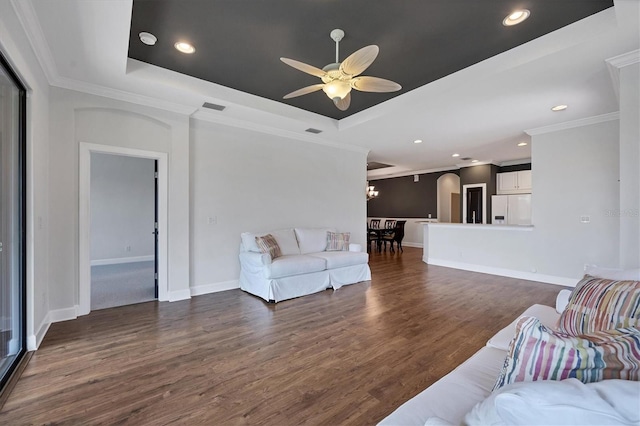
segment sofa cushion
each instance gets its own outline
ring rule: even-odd
[[[336,230],[332,228],[295,228],[295,233],[301,254],[307,254],[325,251],[327,240],[327,232],[336,232]]]
[[[302,274],[322,271],[326,269],[326,263],[325,259],[313,256],[301,255],[286,255],[274,259],[270,265],[266,265],[264,271],[265,277],[271,279],[284,277]]]
[[[586,274],[572,292],[569,301],[558,322],[558,329],[564,333],[572,335],[578,335],[606,329],[632,327],[640,327],[640,281],[618,281],[593,277]]]
[[[549,329],[542,325],[537,318],[524,318],[519,319],[516,335],[512,341],[502,370],[495,385],[495,390],[509,383],[543,380],[561,380],[569,378],[575,378],[585,383],[595,382],[608,379],[640,380],[640,359],[636,358],[640,350],[640,331],[632,327],[600,331],[581,336],[569,336]]]
[[[539,319],[542,324],[548,327],[555,327],[555,326],[560,315],[550,306],[535,304],[528,308],[511,323],[493,336],[487,343],[488,346],[507,351],[512,340],[516,333],[516,326],[521,317],[534,317]]]
[[[300,252],[293,228],[288,228],[274,231],[257,233],[245,232],[241,234],[242,243],[246,251],[261,252],[260,248],[257,245],[255,239],[258,236],[263,236],[267,234],[272,234],[280,248],[282,255],[291,255],[300,254]]]
[[[362,264],[366,264],[368,261],[368,254],[361,252],[330,251],[326,252],[312,253],[308,256],[320,257],[326,261],[327,269],[333,269]]]
[[[624,380],[610,380],[594,383],[584,384],[575,378],[559,381],[518,382],[508,385],[494,392],[486,399],[477,405],[465,416],[464,424],[473,425],[592,425],[618,424],[623,425],[637,424],[640,420],[640,411],[637,404],[640,399],[640,383]]]
[[[343,233],[327,232],[326,241],[326,251],[349,251],[349,247],[350,233]]]
[[[259,236],[255,237],[256,243],[260,249],[261,252],[270,255],[271,259],[275,259],[282,255],[280,248],[276,240],[271,234],[268,234],[264,236]]]

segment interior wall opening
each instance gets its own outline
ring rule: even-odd
[[[91,310],[101,309],[150,301],[157,299],[156,264],[156,160],[151,159],[102,153],[91,153]]]

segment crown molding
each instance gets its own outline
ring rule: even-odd
[[[234,127],[257,132],[321,145],[329,147],[360,153],[367,155],[369,153],[369,149],[364,148],[352,145],[338,143],[315,136],[310,136],[293,131],[283,129],[259,124],[249,121],[230,117],[226,117],[222,113],[207,112],[200,109],[191,114],[191,118],[194,119],[217,124],[227,126]]]
[[[640,50],[636,50],[604,60],[612,80],[612,81],[615,94],[618,101],[620,100],[620,69],[640,62]]]
[[[606,63],[618,69],[635,64],[640,62],[640,49],[616,56],[605,60]]]
[[[367,179],[371,181],[410,176],[417,175],[433,173],[449,171],[455,171],[459,170],[459,167],[440,167],[442,168],[427,169],[411,171],[406,171],[388,174],[389,175],[372,176],[368,176]]]
[[[619,112],[615,112],[597,116],[560,123],[542,127],[526,130],[524,132],[530,136],[539,135],[569,129],[611,121],[618,120],[619,118]]]
[[[518,165],[523,164],[527,164],[532,163],[532,159],[530,158],[524,158],[522,159],[504,161],[497,165],[501,167],[508,166]]]
[[[31,1],[19,0],[9,0],[12,6],[24,31],[50,86],[58,74],[56,64],[39,22]]]
[[[68,78],[60,77],[56,77],[51,85],[56,87],[94,95],[131,103],[155,108],[188,116],[196,111],[197,107],[166,101],[161,99],[126,91]]]

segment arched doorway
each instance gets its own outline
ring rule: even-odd
[[[437,179],[437,217],[439,222],[449,223],[461,223],[460,196],[460,180],[459,176],[453,173],[445,173]]]

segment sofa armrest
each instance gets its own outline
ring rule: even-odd
[[[360,252],[362,251],[362,247],[360,244],[350,243],[349,246],[349,251],[354,252]]]
[[[562,314],[568,304],[570,296],[571,296],[571,290],[566,289],[562,289],[558,294],[556,298],[556,311],[557,313]]]
[[[271,256],[267,253],[247,252],[240,252],[239,256],[241,265],[246,265],[252,267],[256,267],[261,268],[264,266],[270,265],[272,262]]]

